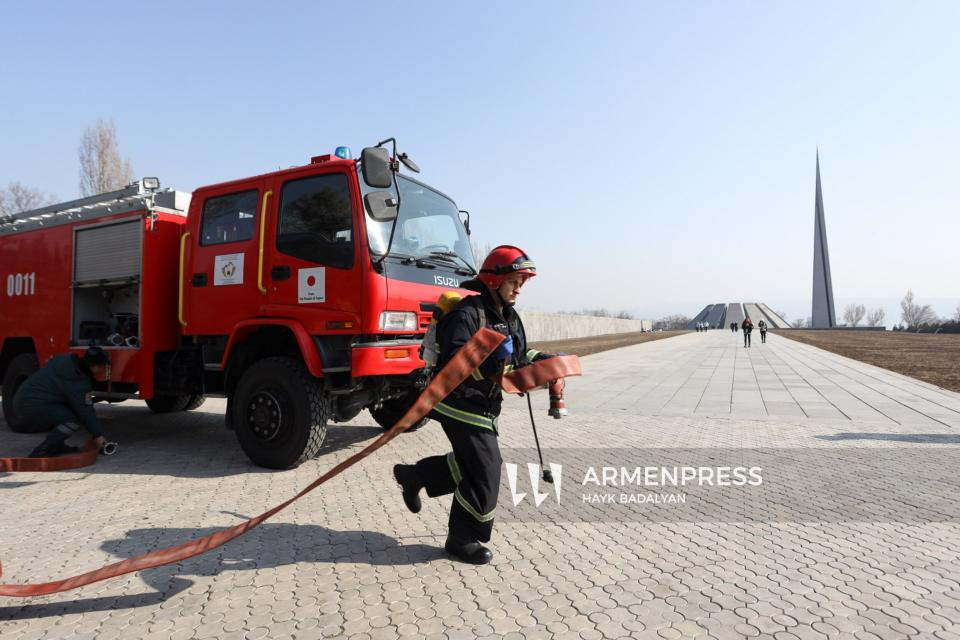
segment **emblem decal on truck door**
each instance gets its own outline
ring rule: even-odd
[[[244,253],[219,255],[215,256],[214,271],[214,286],[243,284],[244,278]]]
[[[320,303],[325,302],[325,267],[298,269],[298,303]]]

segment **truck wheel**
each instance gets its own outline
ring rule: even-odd
[[[174,396],[158,395],[145,401],[148,407],[155,413],[161,414],[182,411],[194,396],[186,395],[178,395]]]
[[[300,361],[289,357],[269,357],[257,362],[244,372],[236,388],[232,402],[233,422],[240,446],[254,464],[273,469],[290,469],[315,456],[319,451],[326,433],[327,423],[332,413],[332,407],[319,382],[311,376]]]
[[[46,430],[43,425],[38,425],[34,423],[25,421],[16,414],[13,407],[13,400],[17,390],[25,380],[40,368],[36,356],[31,353],[24,353],[13,358],[7,368],[3,380],[2,408],[6,422],[10,429],[17,433],[38,433]]]
[[[386,401],[378,408],[370,408],[370,412],[375,421],[385,430],[389,430],[409,409],[419,396],[409,394],[404,396]],[[422,427],[429,421],[429,417],[424,417],[406,430],[408,432],[416,431]]]
[[[183,410],[186,411],[191,411],[196,409],[203,405],[205,401],[205,396],[202,394],[195,394],[190,397],[186,405]]]

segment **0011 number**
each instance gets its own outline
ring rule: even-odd
[[[35,294],[35,285],[36,275],[34,271],[29,273],[20,273],[8,275],[6,281],[6,292],[8,296],[23,296]]]

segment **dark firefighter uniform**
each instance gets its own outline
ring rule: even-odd
[[[435,408],[430,417],[439,421],[452,445],[453,451],[444,456],[434,456],[422,459],[415,466],[415,471],[428,495],[434,497],[454,493],[454,498],[449,521],[450,537],[463,541],[489,541],[491,534],[500,481],[501,459],[498,443],[498,421],[503,398],[501,389],[492,379],[504,365],[490,355],[472,375]],[[505,367],[506,371],[525,365],[545,355],[532,350],[527,351],[525,333],[518,314],[509,306],[504,306],[502,313],[497,310],[490,292],[485,287],[479,295],[466,298],[438,324],[438,338],[440,353],[438,367],[442,368],[467,341],[483,326],[512,337],[514,342],[514,354]]]
[[[57,355],[48,360],[43,367],[26,379],[18,389],[14,398],[14,410],[26,420],[52,430],[42,444],[35,449],[32,455],[55,455],[75,450],[63,444],[68,437],[83,427],[95,438],[103,435],[92,404],[87,404],[87,395],[92,389],[92,375],[89,368],[89,364],[105,364],[106,358],[102,350],[94,348],[83,358],[70,354]]]
[[[397,465],[393,473],[404,490],[404,500],[412,511],[417,512],[421,508],[417,493],[422,487],[431,498],[453,493],[446,550],[468,562],[481,563],[490,561],[490,552],[477,544],[490,541],[499,489],[502,460],[498,444],[498,423],[503,397],[501,387],[492,379],[497,375],[552,356],[528,349],[523,325],[512,305],[505,303],[499,311],[492,291],[480,281],[471,281],[460,286],[479,291],[479,295],[466,297],[438,323],[437,332],[439,350],[438,369],[442,368],[479,329],[484,327],[500,332],[513,341],[513,353],[504,361],[495,353],[488,357],[472,375],[434,408],[429,417],[439,421],[452,446],[451,453],[423,458],[414,465]],[[509,247],[519,253],[514,271],[524,268],[533,271],[533,263],[519,250]]]

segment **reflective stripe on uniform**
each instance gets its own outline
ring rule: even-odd
[[[64,422],[57,425],[53,430],[63,435],[64,439],[69,437],[81,429],[81,425],[74,422]]]
[[[458,502],[472,517],[480,522],[488,522],[494,518],[495,509],[487,513],[483,514],[479,513],[459,491],[459,485],[463,480],[462,473],[456,460],[454,452],[449,452],[446,457],[447,462],[453,479],[458,488],[455,489],[455,497]]]
[[[453,481],[458,485],[462,481],[463,477],[458,464],[455,458],[454,452],[450,451],[446,457]]]
[[[463,497],[458,488],[454,492],[457,502],[475,519],[480,522],[488,522],[494,519],[495,509],[489,512],[482,514],[480,513]]]
[[[526,356],[528,360],[532,362],[536,357],[542,353],[541,351],[534,349],[530,349],[526,352]]]
[[[487,429],[496,432],[498,419],[457,409],[441,402],[434,407],[434,411],[442,415],[467,424]]]

